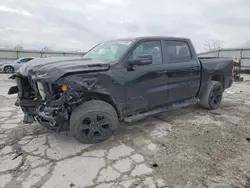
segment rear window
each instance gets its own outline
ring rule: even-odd
[[[165,41],[166,52],[167,56],[166,56],[168,64],[169,63],[174,63],[187,62],[191,60],[192,59],[191,54],[189,47],[187,43],[183,41]]]

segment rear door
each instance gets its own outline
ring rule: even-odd
[[[187,41],[176,40],[165,40],[163,45],[164,55],[164,62],[167,66],[168,88],[168,100],[170,103],[184,100],[189,99],[195,97],[199,89],[200,83],[200,77],[201,67],[199,62],[197,59],[196,54],[192,54],[192,49]]]
[[[163,62],[162,51],[162,44],[161,40],[152,40],[148,41],[142,41],[137,44],[131,51],[128,58],[135,58],[136,56],[148,54],[152,55],[153,60],[152,64],[148,65],[138,66],[134,66],[132,70],[125,70],[126,78],[125,82],[126,104],[127,108],[126,110],[128,114],[132,114],[137,111],[144,111],[150,108],[164,104],[167,100],[167,77],[166,73],[167,69],[167,66],[164,66]]]

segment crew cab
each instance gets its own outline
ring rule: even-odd
[[[108,139],[118,127],[120,121],[132,122],[151,115],[175,108],[187,106],[198,102],[203,107],[209,109],[215,109],[220,106],[224,90],[232,86],[232,80],[233,60],[217,58],[198,58],[190,40],[184,38],[162,37],[141,37],[139,38],[119,39],[101,43],[93,48],[82,57],[63,57],[40,59],[36,59],[20,68],[11,78],[16,80],[17,85],[9,88],[9,94],[18,93],[16,105],[21,107],[26,117],[26,122],[34,119],[44,126],[54,131],[69,130],[79,140],[85,143],[97,143]]]

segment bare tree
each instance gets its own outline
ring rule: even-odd
[[[13,49],[18,51],[19,50],[23,50],[24,48],[22,44],[19,44],[15,45]]]
[[[222,47],[222,41],[216,40],[207,40],[204,45],[204,48],[209,51],[221,49]]]
[[[52,51],[51,49],[46,46],[42,48],[41,51],[45,52]]]

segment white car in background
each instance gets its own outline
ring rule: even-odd
[[[35,58],[31,57],[24,57],[22,58],[21,58],[11,62],[8,62],[0,63],[0,72],[11,73],[12,73],[18,70],[21,66]]]

